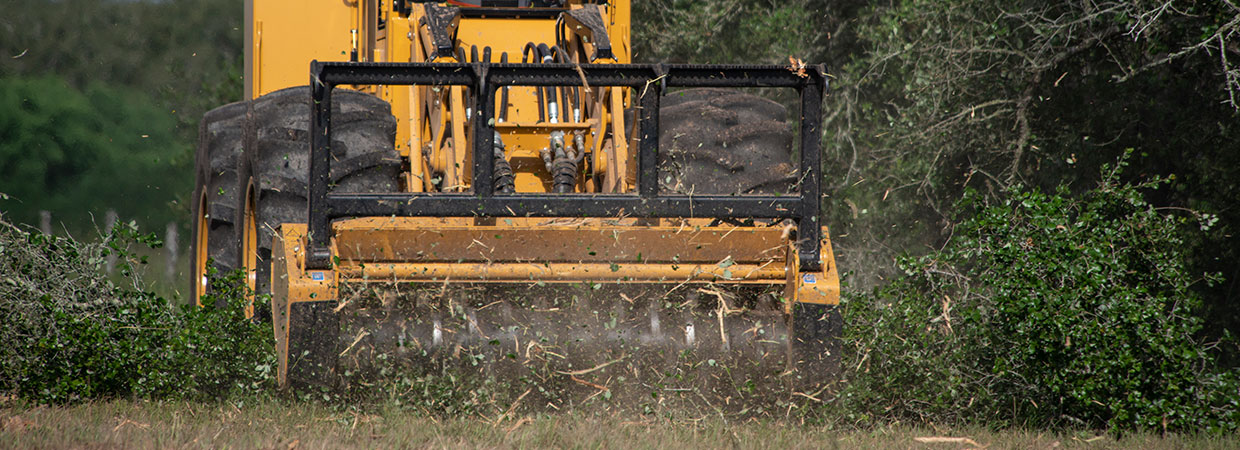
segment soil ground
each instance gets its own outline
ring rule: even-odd
[[[834,430],[827,426],[785,423],[776,420],[732,421],[710,418],[672,422],[649,416],[629,417],[588,416],[568,413],[537,417],[465,417],[445,420],[391,406],[378,406],[367,412],[343,411],[339,408],[303,402],[260,400],[245,404],[210,404],[116,400],[63,407],[7,405],[0,408],[0,448],[83,448],[96,449],[127,448],[263,448],[274,449],[377,448],[728,448],[831,449],[835,448],[1018,449],[1081,448],[1092,449],[1131,448],[1155,449],[1240,448],[1240,438],[1142,434],[1129,434],[1118,439],[1089,432],[1061,433],[1015,430],[994,432],[978,428],[892,427]]]

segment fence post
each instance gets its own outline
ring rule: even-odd
[[[118,221],[118,217],[116,211],[112,209],[108,209],[105,214],[105,232],[110,234]],[[107,257],[105,269],[107,274],[112,275],[117,259],[116,252],[110,252]]]
[[[51,212],[47,210],[39,210],[40,220],[40,229],[43,234],[48,235],[52,235],[52,219]]]
[[[174,280],[176,273],[176,266],[179,259],[178,234],[178,229],[175,222],[169,222],[166,227],[164,243],[166,248],[166,263],[165,272],[166,280]]]

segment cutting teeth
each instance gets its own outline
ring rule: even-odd
[[[494,301],[480,300],[476,297],[492,298],[511,294],[502,290],[492,292],[470,286],[460,290],[460,302],[457,297],[425,299],[411,296],[389,304],[353,302],[341,324],[373,330],[365,342],[377,354],[388,352],[402,360],[455,360],[462,350],[481,361],[504,364],[511,359],[539,359],[530,346],[532,342],[559,358],[592,358],[597,352],[613,352],[621,348],[623,355],[658,360],[685,350],[700,358],[735,358],[742,361],[768,359],[765,353],[782,349],[788,338],[779,311],[760,302],[769,298],[753,295],[743,298],[759,308],[741,311],[739,305],[726,312],[717,303],[698,299],[682,302],[680,298],[644,300],[638,303],[619,300],[618,306],[606,303],[607,293],[590,292],[595,296],[570,299],[556,291],[515,291],[523,295],[514,300]],[[346,338],[340,338],[342,347],[352,344],[356,329]],[[360,371],[365,364],[357,361]]]
[[[478,327],[477,317],[473,308],[468,309],[466,314],[467,320],[467,328],[470,338],[473,339],[477,338],[481,335],[480,331]]]
[[[650,319],[651,336],[657,340],[661,338],[660,321],[658,312],[653,302],[652,302],[649,308],[648,314]]]

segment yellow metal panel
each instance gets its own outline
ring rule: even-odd
[[[469,183],[472,172],[470,163],[472,159],[472,146],[465,130],[467,104],[464,100],[464,86],[453,86],[449,89],[450,97],[449,102],[451,110],[451,123],[452,143],[449,160],[453,164],[444,171],[447,175],[444,186],[446,191],[464,191]]]
[[[738,227],[727,225],[713,227],[612,225],[595,222],[571,225],[509,225],[503,222],[493,226],[455,225],[423,221],[415,218],[388,217],[352,219],[336,222],[333,227],[337,257],[348,263],[394,262],[479,262],[600,263],[635,264],[652,263],[717,265],[724,269],[739,263],[765,264],[775,262],[782,268],[788,242],[781,227]]]
[[[625,88],[617,87],[610,87],[611,111],[616,112],[611,115],[613,140],[612,141],[613,149],[608,158],[607,171],[607,188],[603,192],[628,192],[628,187],[627,179],[629,155],[629,146],[630,142],[621,136],[625,136],[624,107],[622,99]]]
[[[830,241],[828,228],[823,226],[820,256],[823,271],[819,272],[798,273],[796,280],[789,280],[795,282],[796,286],[795,300],[799,302],[832,305],[838,305],[840,301],[840,282]]]
[[[631,2],[628,0],[614,0],[610,2],[611,6],[608,11],[610,20],[609,25],[609,30],[614,53],[618,59],[618,63],[627,64],[632,62],[632,51],[630,43],[631,15]]]
[[[252,0],[250,4],[252,21],[250,38],[251,46],[247,51],[247,58],[253,58],[247,65],[251,71],[246,79],[247,89],[252,98],[287,87],[306,85],[309,80],[309,65],[312,60],[331,61],[347,61],[352,47],[351,7],[343,1]]]
[[[499,62],[501,54],[508,52],[509,62],[521,62],[522,48],[529,42],[555,45],[555,19],[473,18],[460,20],[457,33],[458,45],[464,48],[468,56],[471,46],[477,46],[481,58],[482,50],[488,46],[492,48],[492,61]]]
[[[332,271],[317,271],[309,273],[303,269],[306,228],[305,224],[283,224],[273,238],[272,287],[272,323],[276,345],[278,363],[277,378],[283,388],[287,376],[290,318],[291,304],[297,302],[328,300],[333,300],[338,297],[336,273]]]
[[[393,113],[397,118],[396,148],[401,155],[405,157],[409,156],[412,145],[410,111],[412,86],[391,86],[385,89],[385,100],[389,101]],[[410,49],[412,30],[408,20],[396,17],[392,17],[387,23],[387,33],[385,54],[388,62],[406,62],[411,61]]]
[[[335,272],[329,271],[306,271],[303,266],[305,260],[306,224],[283,224],[273,238],[273,255],[272,284],[274,293],[281,294],[290,302],[329,300],[337,297]]]
[[[739,264],[724,268],[714,264],[677,265],[673,264],[548,263],[380,263],[363,265],[342,264],[339,268],[341,280],[349,282],[364,281],[452,282],[457,283],[504,283],[521,282],[568,283],[588,281],[612,283],[664,283],[668,284],[689,283],[768,284],[785,284],[785,268],[782,263],[761,265]]]

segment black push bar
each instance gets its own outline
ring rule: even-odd
[[[792,219],[797,223],[799,263],[802,271],[820,271],[820,130],[823,95],[827,87],[826,69],[819,64],[795,72],[784,66],[588,64],[580,66],[561,64],[421,63],[354,63],[313,61],[311,65],[312,107],[308,219],[307,269],[330,269],[330,221],[337,218],[383,216],[428,217],[615,217],[621,215],[645,218],[747,218]],[[578,194],[530,193],[502,194],[493,193],[495,92],[502,86],[580,86],[583,78],[588,85],[632,87],[640,102],[637,194]],[[329,193],[332,90],[338,85],[467,85],[476,96],[477,110],[471,120],[473,134],[472,189],[471,193],[387,193],[345,194]],[[801,101],[800,136],[800,181],[797,195],[714,196],[658,195],[657,167],[660,96],[666,87],[773,87],[798,89]]]

